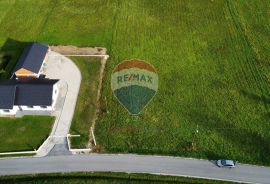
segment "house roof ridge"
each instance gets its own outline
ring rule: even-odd
[[[13,73],[14,73],[20,69],[23,68],[32,72],[37,73],[38,73],[40,69],[43,62],[44,58],[46,54],[49,49],[49,46],[47,45],[36,42],[31,42],[24,50],[15,67],[13,71]]]

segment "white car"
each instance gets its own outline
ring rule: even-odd
[[[226,167],[231,168],[235,167],[236,161],[232,160],[228,160],[220,159],[222,160],[217,160],[216,162],[217,166],[222,167]]]

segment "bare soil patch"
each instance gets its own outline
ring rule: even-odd
[[[98,47],[78,47],[70,45],[66,46],[60,45],[56,46],[50,46],[50,48],[51,50],[59,53],[63,55],[106,55],[107,50],[106,48]]]

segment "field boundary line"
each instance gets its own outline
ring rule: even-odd
[[[104,79],[105,71],[106,64],[109,57],[109,55],[107,55],[100,60],[101,64],[99,74],[99,80],[97,94],[96,102],[95,107],[96,105],[96,110],[94,116],[92,120],[92,126],[90,128],[89,134],[91,134],[92,134],[92,136],[95,147],[97,144],[96,145],[96,140],[94,134],[94,133],[96,122],[98,118],[99,112],[100,114],[101,98],[102,94],[101,94],[103,79]],[[92,141],[90,138],[91,136],[89,135],[88,146],[89,147],[93,146],[92,145],[91,143]]]

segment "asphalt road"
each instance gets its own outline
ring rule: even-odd
[[[0,175],[8,175],[27,174],[44,173],[67,172],[90,171],[108,171],[117,172],[140,173],[144,173],[179,176],[188,176],[192,177],[216,179],[252,183],[266,183],[270,184],[270,167],[259,167],[255,166],[238,164],[236,168],[231,169],[225,168],[218,168],[212,161],[202,160],[161,156],[150,156],[123,154],[118,155],[112,154],[90,154],[88,155],[77,155],[55,156],[50,156],[38,158],[24,158],[0,159]]]

